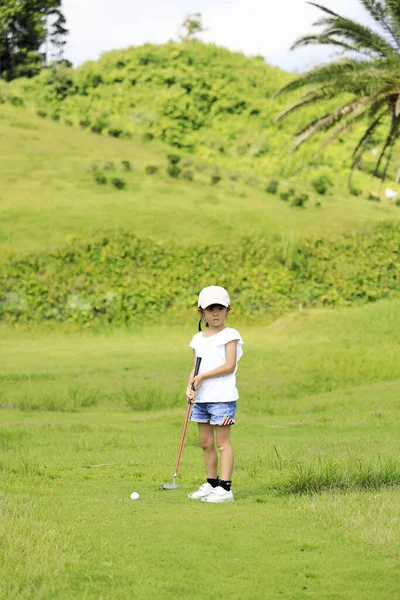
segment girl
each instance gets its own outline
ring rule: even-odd
[[[230,428],[235,422],[236,401],[238,397],[235,375],[238,361],[242,355],[243,342],[239,333],[235,329],[226,326],[224,322],[231,308],[228,292],[220,286],[208,286],[200,292],[198,300],[198,311],[201,315],[198,332],[192,339],[190,346],[193,350],[193,366],[186,391],[187,401],[193,404],[191,420],[198,423],[201,448],[203,449],[207,481],[196,491],[187,496],[192,499],[200,499],[204,502],[225,502],[234,500],[231,488],[231,479],[234,461],[234,455],[230,437]],[[199,374],[194,378],[194,366],[198,356],[202,358]],[[221,480],[218,475],[218,457],[214,442],[214,436],[220,457]],[[205,321],[207,332],[201,332],[201,321]],[[194,384],[194,391],[190,388]]]

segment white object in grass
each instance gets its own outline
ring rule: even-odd
[[[387,200],[396,200],[398,196],[398,193],[395,191],[390,189],[386,189],[386,196]]]
[[[134,500],[138,500],[140,497],[138,493],[136,492],[132,492],[130,496],[131,499]]]

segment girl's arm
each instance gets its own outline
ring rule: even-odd
[[[189,402],[193,403],[194,400],[196,395],[196,392],[191,389],[191,385],[195,369],[196,361],[196,355],[194,349],[193,352],[193,364],[191,372],[190,371],[189,379],[186,391],[186,397],[188,401]]]
[[[189,381],[189,385],[193,382],[196,392],[202,381],[206,379],[210,379],[216,377],[220,377],[234,372],[236,367],[237,347],[237,340],[232,340],[225,345],[225,349],[226,359],[224,364],[210,371],[200,374],[193,378],[194,368],[192,369],[191,376],[192,377]]]

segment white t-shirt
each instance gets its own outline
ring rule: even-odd
[[[199,373],[207,372],[221,366],[226,362],[225,349],[225,345],[231,341],[237,340],[237,353],[235,370],[233,373],[218,377],[203,380],[197,392],[196,402],[200,403],[217,402],[226,402],[235,401],[239,398],[238,391],[236,387],[236,378],[237,364],[243,353],[242,349],[243,341],[238,331],[231,327],[227,327],[214,335],[210,336],[205,336],[200,332],[194,335],[189,346],[194,349],[196,357],[202,357]]]

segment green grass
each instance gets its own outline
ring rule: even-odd
[[[400,550],[399,509],[400,467],[398,457],[400,370],[397,359],[399,339],[399,302],[383,302],[356,309],[309,311],[288,316],[265,328],[231,322],[243,333],[245,353],[239,368],[238,424],[232,431],[236,453],[234,480],[235,501],[232,505],[210,506],[188,500],[186,495],[203,480],[203,465],[195,425],[189,424],[180,470],[178,491],[160,491],[159,484],[171,481],[185,410],[183,392],[191,359],[187,345],[193,328],[145,327],[134,332],[84,333],[25,331],[2,327],[0,456],[1,489],[0,528],[0,598],[202,598],[213,588],[222,597],[243,598],[339,600],[370,598],[395,600],[400,582],[397,565]],[[138,490],[142,499],[133,503],[128,496]]]
[[[319,232],[329,237],[337,233],[356,229],[386,219],[399,219],[400,210],[386,202],[369,202],[363,197],[352,196],[338,182],[332,196],[320,197],[304,182],[296,182],[297,191],[310,193],[309,207],[305,209],[292,208],[277,195],[268,194],[264,191],[270,176],[266,174],[258,179],[257,186],[247,184],[245,175],[236,182],[228,180],[228,170],[223,173],[223,179],[216,187],[210,184],[211,166],[204,172],[195,172],[195,181],[173,180],[166,175],[166,149],[156,144],[152,146],[100,136],[36,117],[26,110],[0,104],[0,152],[2,156],[2,184],[0,192],[0,255],[7,256],[58,247],[75,235],[91,236],[98,232],[127,228],[140,237],[150,237],[155,240],[177,240],[186,245],[205,244],[225,239],[233,243],[237,236],[268,236],[278,234],[291,238]],[[122,175],[128,184],[126,190],[116,190],[111,183],[103,186],[96,184],[88,170],[94,163],[101,167],[106,162],[113,162],[120,167],[118,171],[105,172],[109,179]],[[146,175],[146,165],[160,165],[160,174]],[[133,172],[122,172],[120,163],[124,160],[132,161]],[[321,209],[314,206],[317,201],[323,202]],[[282,182],[283,187],[291,186],[293,182]]]

